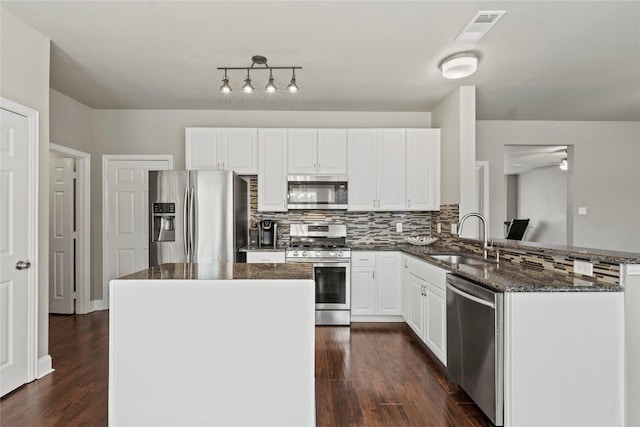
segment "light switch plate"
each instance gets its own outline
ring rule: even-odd
[[[451,223],[451,234],[457,234],[457,223]]]
[[[587,207],[578,207],[578,215],[587,215]]]
[[[593,275],[593,263],[586,261],[584,261],[574,260],[574,273],[592,277]]]
[[[403,223],[399,222],[397,223],[396,224],[396,232],[402,232],[403,230]]]
[[[437,233],[441,233],[442,231],[441,223],[438,222],[437,225]]]

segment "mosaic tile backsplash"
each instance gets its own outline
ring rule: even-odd
[[[404,243],[405,236],[427,236],[431,234],[431,212],[356,212],[321,210],[293,210],[288,212],[268,213],[257,211],[257,179],[252,177],[250,181],[250,218],[256,221],[267,219],[277,221],[279,225],[278,241],[280,245],[287,245],[290,239],[289,232],[291,223],[344,223],[347,227],[347,245],[366,244],[383,244]],[[399,233],[395,231],[397,222],[403,223],[403,232]]]

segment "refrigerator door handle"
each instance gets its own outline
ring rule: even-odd
[[[190,258],[189,262],[195,262],[194,256],[195,248],[194,249],[195,243],[195,237],[196,229],[195,231],[196,225],[195,211],[194,202],[195,204],[194,188],[191,186],[190,203],[189,201],[190,206],[189,211],[190,209],[190,216],[189,221],[190,225],[189,229],[190,235],[189,239],[190,251]]]
[[[189,213],[188,208],[189,191],[187,186],[185,189],[184,197],[183,214],[184,221],[183,222],[183,242],[185,257],[188,262],[189,256],[189,244],[188,240],[189,234],[189,224],[188,217]]]

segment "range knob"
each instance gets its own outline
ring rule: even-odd
[[[317,257],[321,257],[321,251],[318,250],[316,253],[316,255]]]
[[[344,256],[343,255],[343,252],[341,251],[339,252],[338,252],[337,256],[340,257]]]
[[[331,257],[335,257],[336,255],[336,253],[332,251],[333,252],[329,252],[329,256]]]
[[[307,252],[305,251],[303,251],[302,254],[303,257],[306,257],[307,256]]]
[[[294,257],[297,257],[298,255],[298,251],[294,251],[293,254]]]

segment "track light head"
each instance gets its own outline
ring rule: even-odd
[[[293,69],[293,73],[292,78],[290,83],[287,87],[287,90],[291,93],[297,93],[299,89],[296,82],[295,71],[295,69]]]
[[[254,88],[252,84],[251,85],[251,80],[248,69],[247,72],[247,77],[244,82],[244,84],[242,88],[243,92],[248,93],[252,93],[254,92]]]
[[[274,81],[272,73],[270,71],[270,75],[268,83],[265,88],[265,89],[268,93],[272,93],[276,92],[277,88],[274,83]]]

